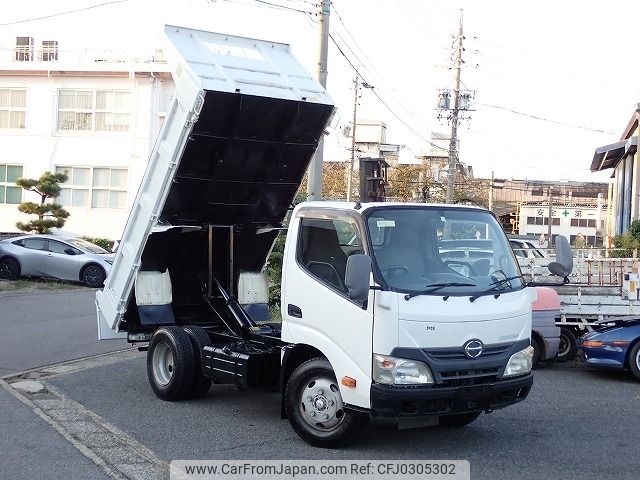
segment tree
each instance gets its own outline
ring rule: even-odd
[[[40,196],[40,204],[33,202],[23,202],[18,207],[18,211],[32,215],[37,215],[38,218],[27,223],[17,222],[15,226],[24,232],[49,233],[52,227],[61,228],[64,224],[70,213],[63,209],[61,205],[54,203],[46,203],[49,198],[55,198],[59,195],[61,188],[59,184],[65,182],[68,178],[67,174],[46,172],[38,179],[34,179],[20,178],[16,180],[16,184],[25,190],[36,193]]]

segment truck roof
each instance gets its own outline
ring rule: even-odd
[[[304,202],[298,205],[300,208],[305,207],[328,208],[343,210],[354,210],[357,206],[357,211],[364,212],[369,209],[383,207],[418,207],[441,208],[473,209],[482,210],[487,210],[477,206],[454,204],[427,203],[409,202],[369,202],[365,203],[336,201],[312,201],[310,202]]]

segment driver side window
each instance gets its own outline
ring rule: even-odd
[[[356,223],[348,219],[337,220],[303,217],[301,221],[300,234],[298,242],[297,259],[299,264],[313,276],[334,288],[342,293],[348,293],[344,283],[347,260],[349,254],[361,251],[360,235]]]

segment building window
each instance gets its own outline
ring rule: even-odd
[[[131,95],[131,91],[60,89],[58,93],[58,131],[85,131],[108,132],[124,132],[129,131]]]
[[[40,61],[58,61],[58,41],[42,41],[40,55]]]
[[[56,168],[56,173],[64,173],[69,177],[63,185],[57,202],[64,206],[90,208],[100,208],[123,209],[127,208],[127,196],[128,174],[127,169],[121,168],[97,167],[74,167],[60,166]]]
[[[595,228],[596,226],[596,222],[597,221],[583,218],[574,218],[572,219],[571,220],[571,226],[574,227],[591,227]]]
[[[17,179],[23,176],[23,166],[19,165],[14,165],[0,164],[0,203],[9,204],[20,204],[22,201],[22,188],[16,185],[15,183]]]
[[[548,225],[548,217],[527,217],[527,224],[532,225]],[[552,225],[560,225],[560,218],[552,218]]]
[[[26,89],[20,89],[0,88],[0,128],[9,129],[25,129],[26,100]]]
[[[16,37],[16,46],[15,55],[16,61],[34,61],[34,39],[31,37]]]

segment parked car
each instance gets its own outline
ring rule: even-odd
[[[26,235],[0,241],[0,279],[15,280],[22,276],[37,277],[49,277],[64,280],[81,282],[88,287],[97,288],[102,287],[105,279],[109,272],[114,259],[115,255],[98,246],[77,237],[50,235]]]
[[[632,372],[636,379],[640,381],[640,318],[631,318],[619,319],[612,325],[586,334],[578,340],[583,352],[583,359],[585,366],[604,369],[628,369]]]

